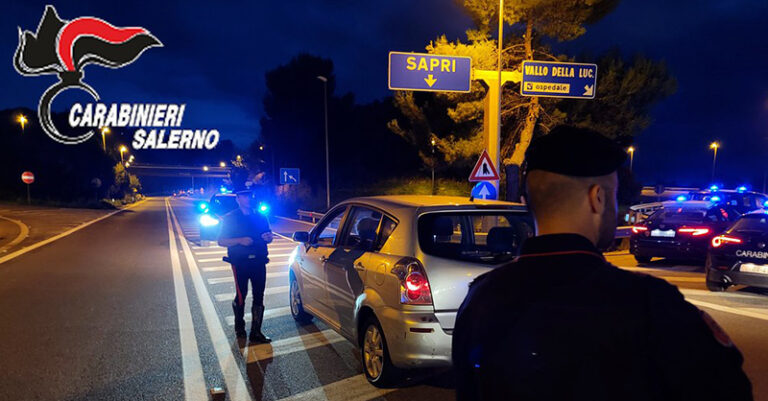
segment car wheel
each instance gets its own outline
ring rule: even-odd
[[[653,257],[649,256],[634,255],[634,257],[638,263],[644,263],[642,264],[649,263]]]
[[[376,387],[390,387],[397,384],[403,372],[393,365],[389,356],[386,340],[378,320],[371,315],[362,326],[360,343],[361,359],[363,366],[363,370],[368,381]]]
[[[310,322],[313,317],[304,310],[299,287],[298,282],[295,277],[291,274],[289,295],[290,299],[290,308],[291,314],[295,321],[304,324]]]
[[[706,285],[708,289],[709,290],[713,292],[722,292],[727,290],[728,286],[727,284],[722,282],[706,280]]]

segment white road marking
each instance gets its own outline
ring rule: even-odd
[[[212,285],[215,284],[230,283],[234,283],[234,276],[226,276],[224,277],[209,278],[207,282]],[[269,279],[284,277],[288,277],[288,272],[287,271],[283,272],[266,273],[266,278]]]
[[[704,277],[691,277],[671,276],[656,276],[656,277],[672,282],[699,282],[703,283],[705,281]]]
[[[707,308],[719,311],[738,315],[768,321],[768,314],[755,312],[753,308],[749,310],[725,306],[713,303],[700,301],[687,298],[688,302],[700,307]]]
[[[205,385],[205,381],[197,343],[187,294],[180,262],[178,250],[169,212],[169,204],[166,198],[165,202],[169,241],[170,255],[173,277],[180,338],[185,400],[190,401],[204,401],[208,399]]]
[[[228,253],[226,249],[220,249],[222,250],[207,251],[199,252],[195,252],[195,255],[199,256],[206,255],[224,254]]]
[[[219,262],[223,261],[222,257],[217,257],[219,258],[209,258],[201,259],[197,260],[197,262],[202,263],[215,262]]]
[[[284,307],[272,308],[265,310],[264,315],[264,319],[268,319],[286,316],[291,314],[289,305]],[[234,326],[234,316],[230,315],[225,317],[226,322],[230,326]],[[244,318],[246,321],[250,321],[251,317],[251,313],[245,313]]]
[[[363,374],[359,374],[321,387],[316,388],[281,399],[280,401],[307,401],[332,400],[336,401],[357,400],[368,400],[383,396],[397,389],[380,389],[375,387],[369,383]]]
[[[227,264],[225,265],[214,266],[208,267],[204,267],[201,269],[205,272],[229,271],[231,271],[231,265]],[[266,265],[268,270],[272,269],[273,270],[277,268],[283,268],[287,267],[287,263],[283,262],[271,262]]]
[[[318,347],[342,341],[346,341],[346,339],[331,329],[273,341],[271,344],[262,344],[248,347],[243,349],[244,356],[247,363],[251,363],[293,353]]]
[[[281,294],[289,292],[289,286],[282,286],[278,287],[266,288],[264,292],[264,296],[270,295]],[[234,293],[223,293],[221,294],[217,294],[214,296],[217,302],[231,302],[234,298],[236,294]]]
[[[148,198],[147,198],[127,207],[109,213],[105,215],[81,224],[60,234],[33,244],[0,258],[0,264],[13,259],[26,253],[72,234],[73,233],[89,226],[123,211],[131,209],[145,202]]]
[[[272,258],[277,258],[288,257],[292,254],[290,253],[284,253],[282,254],[270,254],[267,256],[271,259]]]
[[[251,397],[240,369],[231,348],[231,343],[225,334],[214,305],[208,292],[192,252],[187,242],[182,239],[181,243],[191,275],[193,283],[203,314],[212,343],[216,355],[221,369],[229,396],[231,401],[252,401]],[[181,227],[171,206],[170,211],[176,231],[181,237]],[[273,394],[269,383],[265,383],[266,394]]]

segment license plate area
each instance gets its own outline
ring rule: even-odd
[[[655,230],[651,230],[651,237],[675,238],[675,230],[667,230],[653,229]]]
[[[757,274],[768,275],[768,265],[760,264],[760,265],[752,263],[742,263],[739,269],[740,272],[744,272]]]

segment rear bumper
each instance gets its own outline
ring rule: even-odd
[[[401,368],[449,367],[452,363],[451,355],[452,343],[452,336],[442,328],[434,313],[429,311],[421,311],[399,310],[392,308],[375,311],[384,331],[391,360],[394,365]]]
[[[708,240],[686,241],[677,241],[671,242],[642,239],[630,238],[630,251],[633,255],[653,257],[676,258],[680,258],[702,260],[706,259]]]
[[[734,284],[768,288],[768,275],[762,274],[741,272],[737,271],[722,271],[709,268],[707,270],[707,281],[722,282]]]

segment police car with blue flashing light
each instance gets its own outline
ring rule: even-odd
[[[768,195],[761,193],[749,190],[747,186],[741,186],[733,190],[721,189],[714,185],[707,190],[693,191],[689,193],[686,199],[693,200],[707,201],[729,205],[742,214],[765,208],[768,204]]]
[[[641,223],[632,226],[630,238],[630,252],[639,263],[648,263],[654,257],[677,259],[704,260],[706,256],[708,246],[712,238],[727,229],[740,215],[734,208],[716,201],[690,201],[680,196],[676,201],[670,201],[662,202],[662,206]]]
[[[712,238],[708,252],[705,267],[707,288],[712,291],[723,291],[732,285],[740,284],[768,288],[768,212],[762,210],[745,214],[734,223],[723,233]]]

